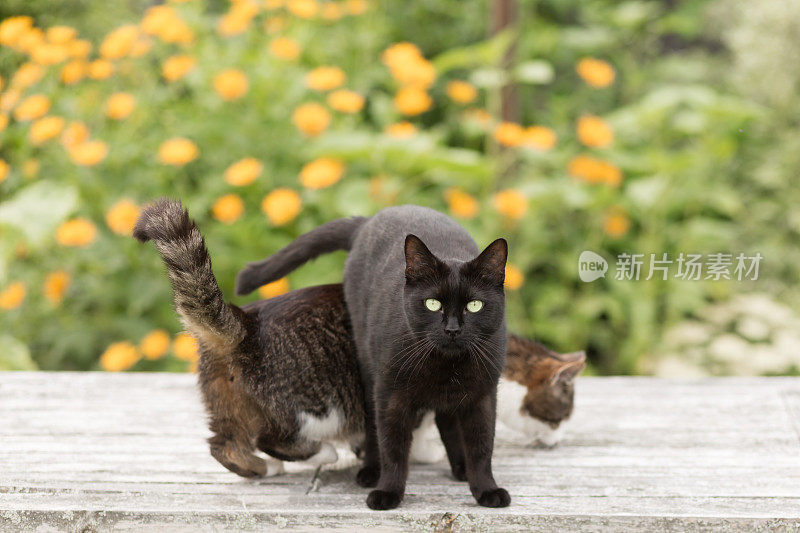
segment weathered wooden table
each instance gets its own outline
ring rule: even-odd
[[[723,379],[680,381],[640,378],[579,378],[575,413],[561,445],[553,450],[532,449],[512,435],[500,432],[495,453],[495,476],[512,494],[512,506],[502,510],[477,507],[465,484],[451,480],[446,463],[413,466],[404,503],[398,511],[372,512],[364,504],[367,491],[354,484],[355,467],[337,471],[305,471],[253,481],[232,475],[211,458],[204,441],[207,431],[193,376],[166,374],[45,373],[0,373],[0,530],[196,530],[293,528],[312,530],[329,527],[351,530],[437,529],[442,530],[684,530],[773,528],[800,531],[800,378]]]

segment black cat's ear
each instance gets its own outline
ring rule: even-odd
[[[407,234],[404,247],[406,264],[405,273],[406,280],[411,282],[434,278],[437,271],[438,260],[430,251],[420,238],[412,234]]]
[[[508,252],[507,240],[499,238],[486,247],[482,253],[476,258],[466,265],[481,278],[491,284],[501,286],[503,285],[505,277],[505,269]]]

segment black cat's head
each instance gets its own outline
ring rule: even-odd
[[[405,239],[405,312],[413,333],[425,338],[432,346],[445,355],[486,352],[491,346],[491,338],[504,324],[505,309],[504,282],[507,253],[507,242],[502,238],[494,241],[476,258],[468,262],[440,259],[433,255],[420,238],[410,234]]]

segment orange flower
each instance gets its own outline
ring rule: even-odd
[[[17,121],[25,121],[34,120],[40,118],[46,114],[50,108],[50,101],[48,97],[42,94],[37,94],[25,98],[17,107],[13,113]]]
[[[284,294],[288,292],[290,288],[288,279],[284,277],[280,279],[262,286],[258,288],[258,293],[261,298],[266,299],[272,298]]]
[[[60,142],[67,148],[81,144],[88,140],[90,134],[87,126],[83,122],[75,121],[69,123],[61,135]]]
[[[363,108],[365,100],[363,96],[350,90],[343,89],[335,91],[328,95],[327,99],[328,103],[333,109],[343,113],[357,113]]]
[[[508,218],[518,220],[524,216],[527,210],[527,198],[519,191],[512,189],[508,189],[496,193],[493,198],[493,204],[499,213]]]
[[[524,276],[521,270],[517,267],[509,263],[505,268],[505,280],[504,284],[507,289],[512,290],[518,290],[522,285],[524,281]]]
[[[21,91],[18,89],[10,89],[0,95],[0,111],[7,112],[11,110],[17,103],[21,95]]]
[[[494,129],[494,138],[500,145],[511,147],[517,147],[521,145],[525,139],[525,131],[519,124],[508,122],[502,122]]]
[[[273,225],[278,226],[285,224],[293,220],[299,213],[301,209],[302,203],[300,196],[293,190],[284,188],[280,188],[272,191],[262,200],[261,209]]]
[[[135,346],[131,343],[127,341],[123,341],[110,344],[100,358],[100,366],[106,371],[117,372],[126,370],[132,367],[139,360],[141,356]]]
[[[219,34],[225,36],[231,36],[240,34],[246,31],[252,20],[259,13],[259,6],[255,3],[249,0],[245,0],[234,4],[229,12],[224,15],[220,20],[217,29]]]
[[[94,241],[97,231],[95,225],[87,219],[81,218],[76,218],[71,220],[64,222],[59,226],[56,232],[56,240],[61,246],[80,247],[84,247]]]
[[[190,140],[185,138],[173,138],[162,143],[158,151],[158,157],[161,163],[176,166],[182,166],[196,159],[199,155],[199,150],[195,144]]]
[[[87,72],[89,77],[96,80],[101,80],[109,78],[113,73],[115,69],[114,64],[107,60],[99,59],[89,63],[88,65]]]
[[[178,359],[193,362],[197,361],[199,358],[199,347],[195,338],[186,333],[179,333],[175,338],[173,342],[173,352]]]
[[[0,309],[5,310],[10,310],[18,308],[24,300],[26,295],[26,285],[22,282],[18,281],[10,284],[0,293]]]
[[[606,215],[603,224],[604,232],[612,238],[618,238],[626,234],[630,228],[630,221],[626,215],[618,207],[610,210]]]
[[[576,66],[576,70],[580,77],[589,85],[595,88],[603,88],[612,84],[615,78],[615,72],[612,66],[605,61],[592,58],[582,58]]]
[[[139,36],[139,30],[137,26],[133,25],[124,25],[110,32],[103,41],[100,47],[99,52],[101,56],[106,59],[118,59],[126,56],[130,54],[133,47]]]
[[[317,103],[308,103],[299,106],[294,111],[292,117],[293,122],[297,128],[307,136],[316,136],[322,133],[328,126],[330,122],[330,113],[321,105]]]
[[[345,15],[344,10],[339,3],[331,2],[327,2],[321,6],[321,14],[322,18],[329,21],[333,21],[338,20]]]
[[[105,218],[107,224],[112,231],[117,234],[130,236],[137,220],[139,216],[140,210],[136,204],[126,198],[115,203],[107,212]]]
[[[246,94],[249,88],[248,80],[246,76],[242,71],[234,69],[226,69],[217,75],[214,79],[214,87],[216,91],[224,100],[229,101],[240,98]]]
[[[55,44],[65,44],[76,38],[78,33],[76,29],[68,26],[54,26],[46,29],[45,35],[48,41]]]
[[[423,90],[417,87],[403,87],[398,90],[395,96],[394,101],[395,106],[400,113],[411,116],[420,114],[430,109],[432,102],[431,97]]]
[[[86,141],[69,147],[69,154],[72,160],[76,165],[83,166],[93,166],[103,161],[107,155],[108,151],[107,145],[103,142],[98,140]]]
[[[68,44],[68,52],[71,57],[81,59],[85,59],[91,53],[92,47],[91,43],[88,41],[80,39],[77,39]]]
[[[29,133],[29,139],[33,145],[39,145],[46,141],[57,137],[61,132],[64,126],[65,122],[63,118],[54,116],[46,116],[32,123]]]
[[[580,178],[588,183],[596,184],[603,183],[615,186],[620,184],[622,180],[622,173],[620,169],[611,163],[606,161],[597,159],[587,156],[577,156],[570,161],[568,168],[570,174]]]
[[[146,359],[151,360],[155,360],[160,358],[166,353],[169,348],[170,342],[170,336],[164,329],[157,329],[152,331],[142,338],[139,344],[139,349]]]
[[[344,171],[345,167],[344,163],[337,159],[324,157],[305,164],[300,173],[299,179],[301,184],[305,187],[312,189],[317,189],[326,188],[334,184],[340,180]]]
[[[162,67],[162,75],[168,82],[173,82],[183,77],[196,66],[196,60],[191,56],[178,54],[171,56],[165,61]]]
[[[212,216],[217,220],[226,224],[231,224],[238,220],[242,215],[244,211],[244,204],[241,198],[235,194],[227,194],[217,199],[212,207]]]
[[[368,2],[365,0],[346,0],[346,4],[349,14],[356,16],[364,13],[368,10],[369,6]]]
[[[557,139],[555,132],[551,129],[543,126],[530,126],[524,130],[523,135],[522,145],[531,148],[542,151],[550,150],[555,146]]]
[[[143,37],[139,37],[134,43],[132,47],[130,52],[130,56],[136,58],[142,57],[148,53],[152,48],[153,44],[151,40]]]
[[[240,160],[228,167],[224,174],[225,181],[231,185],[236,186],[244,186],[253,183],[262,172],[263,168],[263,164],[255,158],[249,157]]]
[[[286,6],[289,11],[297,17],[308,19],[316,15],[318,11],[318,6],[315,0],[288,0]]]
[[[131,93],[119,92],[111,95],[106,101],[105,112],[108,117],[115,120],[120,120],[129,116],[135,108],[136,102],[134,97]]]
[[[49,273],[45,280],[44,287],[44,296],[52,303],[57,304],[61,302],[66,291],[69,287],[72,280],[66,271],[60,270]]]
[[[476,199],[472,196],[459,188],[450,188],[445,191],[444,195],[451,213],[458,218],[470,219],[475,217],[479,209],[479,205]]]
[[[32,28],[21,36],[17,44],[17,50],[33,55],[34,49],[44,44],[45,44],[44,33],[40,28]]]
[[[172,7],[164,5],[157,5],[147,9],[141,23],[141,28],[144,33],[156,36],[166,43],[189,44],[194,40],[194,35],[191,30]]]
[[[45,73],[44,68],[38,64],[29,62],[21,65],[14,74],[11,80],[11,85],[18,88],[23,89],[30,87],[42,79]]]
[[[270,17],[264,22],[264,29],[268,34],[272,34],[280,32],[285,26],[285,18],[280,16],[276,16]]]
[[[269,10],[276,10],[284,6],[286,2],[286,0],[264,0],[264,4],[266,9]]]
[[[3,20],[0,24],[0,45],[12,47],[16,47],[19,41],[24,34],[31,30],[33,23],[32,17],[28,16],[15,16]]]
[[[346,79],[346,75],[340,68],[332,66],[322,66],[310,71],[306,76],[305,80],[308,87],[314,90],[325,91],[333,89],[342,85]]]
[[[68,58],[68,50],[66,46],[46,43],[41,43],[33,48],[31,52],[31,58],[40,65],[54,65],[60,63]]]
[[[301,48],[294,40],[284,37],[280,37],[271,41],[269,45],[270,52],[276,57],[283,60],[295,60],[300,54]]]
[[[86,74],[88,67],[85,61],[76,59],[65,64],[60,71],[60,78],[63,83],[69,85],[76,83],[82,79]]]
[[[577,131],[580,142],[589,147],[601,148],[610,146],[614,139],[614,133],[610,126],[599,117],[592,115],[585,115],[579,118],[577,125]]]
[[[473,102],[477,97],[477,90],[473,85],[467,82],[458,80],[449,81],[446,86],[446,92],[449,98],[455,102],[461,104],[467,104]]]
[[[419,89],[427,89],[432,85],[436,77],[435,67],[423,57],[419,49],[411,43],[398,43],[387,48],[382,55],[382,60],[389,68],[393,77],[402,85],[413,86]]]
[[[398,138],[402,139],[412,137],[417,131],[416,127],[411,123],[407,121],[403,121],[398,123],[392,124],[386,127],[385,131],[387,135],[391,137]]]
[[[5,160],[1,159],[0,160],[0,182],[4,181],[7,177],[10,171],[10,168],[8,164]]]
[[[8,116],[4,114],[0,114],[0,131],[2,131],[7,127],[9,120]]]
[[[463,115],[467,120],[471,120],[476,122],[482,126],[487,126],[491,122],[492,118],[491,114],[487,110],[479,108],[472,108],[464,111]]]

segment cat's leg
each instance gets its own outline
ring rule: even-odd
[[[467,481],[465,456],[464,451],[464,444],[458,418],[455,414],[443,412],[437,412],[435,418],[436,424],[440,434],[451,467],[451,471],[454,478],[459,481]]]
[[[377,428],[375,414],[375,407],[371,395],[368,395],[365,404],[365,431],[364,442],[361,451],[363,455],[363,465],[357,474],[356,479],[358,485],[367,488],[376,487],[380,476],[380,455],[377,434]]]
[[[273,459],[267,461],[253,454],[253,449],[246,439],[229,438],[219,433],[209,439],[210,453],[219,463],[229,470],[243,477],[262,477],[268,475],[274,475],[282,472],[282,463]]]
[[[506,490],[498,487],[493,477],[491,464],[494,440],[495,424],[495,399],[492,395],[488,395],[472,405],[460,410],[458,416],[462,433],[465,437],[463,440],[466,471],[466,476],[473,496],[480,505],[488,507],[507,507],[510,503],[510,496]]]
[[[416,417],[407,404],[408,400],[395,393],[387,397],[376,395],[378,399],[377,420],[377,433],[380,452],[380,477],[376,488],[368,495],[367,504],[372,510],[386,510],[396,508],[403,498],[409,469],[409,454],[413,430],[416,422]]]

